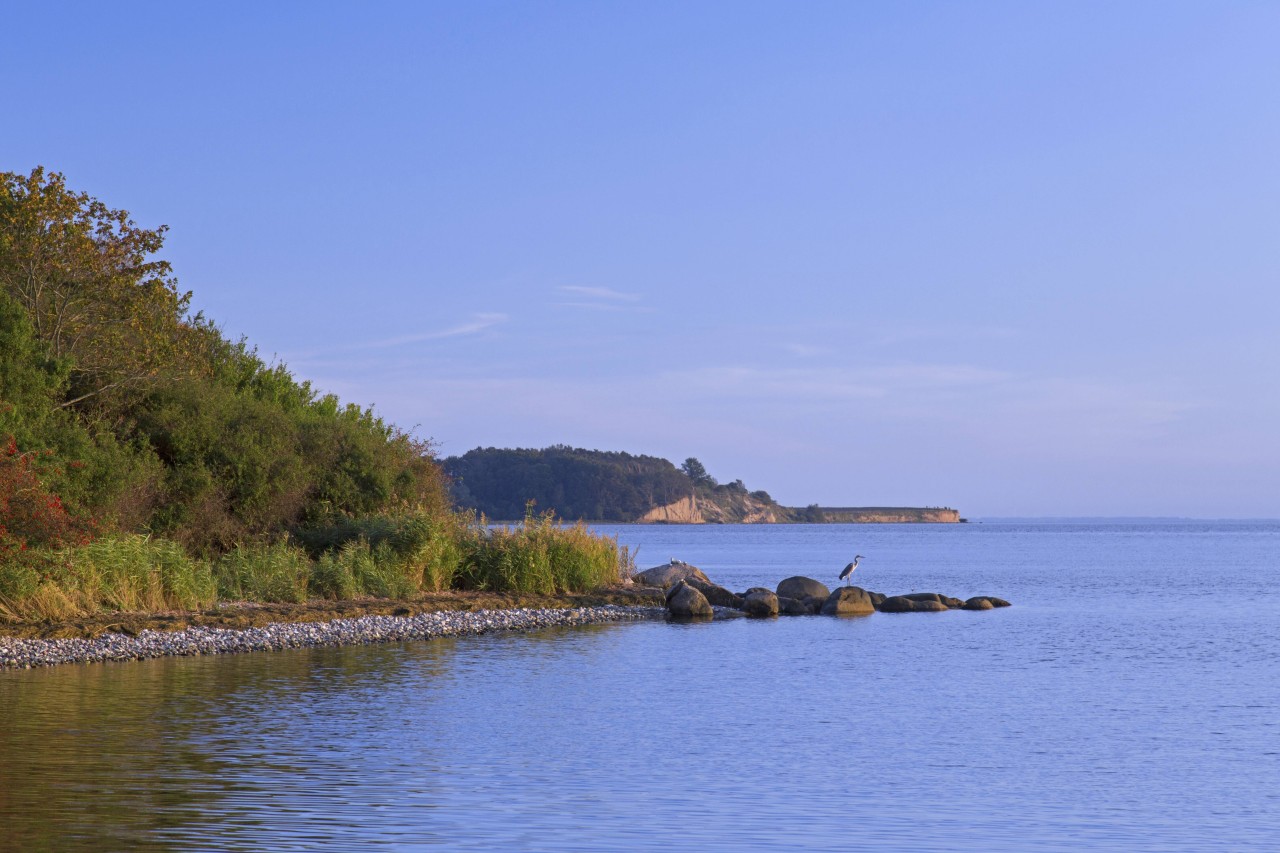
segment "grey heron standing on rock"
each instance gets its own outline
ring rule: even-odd
[[[845,580],[847,586],[851,581],[851,575],[858,566],[860,561],[864,557],[861,555],[856,555],[853,561],[844,567],[839,576],[839,580]]]

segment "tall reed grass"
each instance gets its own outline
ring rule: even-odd
[[[521,526],[490,528],[480,519],[466,528],[460,538],[462,558],[458,581],[461,588],[543,594],[580,591],[617,582],[629,568],[626,549],[619,549],[616,539],[594,535],[581,523],[569,526],[560,525],[551,515],[534,516],[530,513]]]
[[[281,541],[269,545],[239,546],[219,559],[214,566],[218,597],[224,600],[249,600],[267,602],[301,602],[307,600],[313,562],[302,548]]]
[[[108,611],[160,611],[204,608],[220,600],[300,603],[313,598],[350,599],[365,596],[400,599],[452,589],[539,594],[578,592],[614,583],[633,569],[628,552],[613,539],[592,534],[583,524],[561,525],[551,515],[528,516],[520,526],[491,528],[479,517],[405,512],[397,515],[350,521],[301,536],[297,542],[243,545],[211,562],[192,558],[174,541],[135,535],[108,536],[86,545],[29,556],[20,563],[0,565],[0,617],[12,619],[68,619]]]
[[[123,535],[101,538],[88,544],[55,552],[29,564],[27,572],[0,574],[0,608],[11,618],[34,619],[67,619],[105,611],[142,611],[193,610],[211,605],[216,600],[216,585],[208,563],[191,558],[177,542],[138,535]]]

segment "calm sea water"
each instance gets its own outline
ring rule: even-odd
[[[12,850],[606,849],[1149,850],[1276,850],[1280,836],[1280,523],[984,524],[940,526],[601,527],[638,551],[641,567],[680,557],[737,590],[802,572],[829,582],[855,552],[867,555],[856,578],[869,589],[1000,595],[1016,606],[994,612],[816,617],[690,625],[647,623],[406,644],[0,673],[0,846]]]

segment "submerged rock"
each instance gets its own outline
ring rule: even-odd
[[[892,596],[887,598],[878,607],[881,612],[892,613],[921,612],[940,612],[950,609],[946,604],[933,597],[929,597],[916,599],[908,596]]]
[[[829,595],[824,604],[821,612],[825,615],[850,615],[872,613],[876,609],[867,591],[859,587],[853,586],[839,587]]]
[[[965,610],[983,610],[1011,606],[1008,601],[992,596],[975,596],[965,601],[962,606]]]
[[[940,603],[949,608],[962,608],[965,602],[959,599],[937,593],[913,593],[900,596],[916,602],[922,602],[931,601]]]
[[[777,596],[803,600],[808,597],[819,597],[825,600],[830,594],[830,590],[826,585],[814,579],[802,576],[792,576],[779,583],[776,590]]]

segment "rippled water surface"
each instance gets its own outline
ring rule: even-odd
[[[798,572],[829,581],[854,552],[866,555],[857,579],[870,590],[1000,595],[1016,606],[992,612],[790,618],[693,625],[627,624],[383,646],[82,666],[0,673],[0,846],[15,850],[513,849],[551,850],[752,848],[954,850],[1275,850],[1280,841],[1280,524],[1238,523],[1058,524],[600,528],[639,550],[642,567],[679,556],[732,588],[767,585]]]

